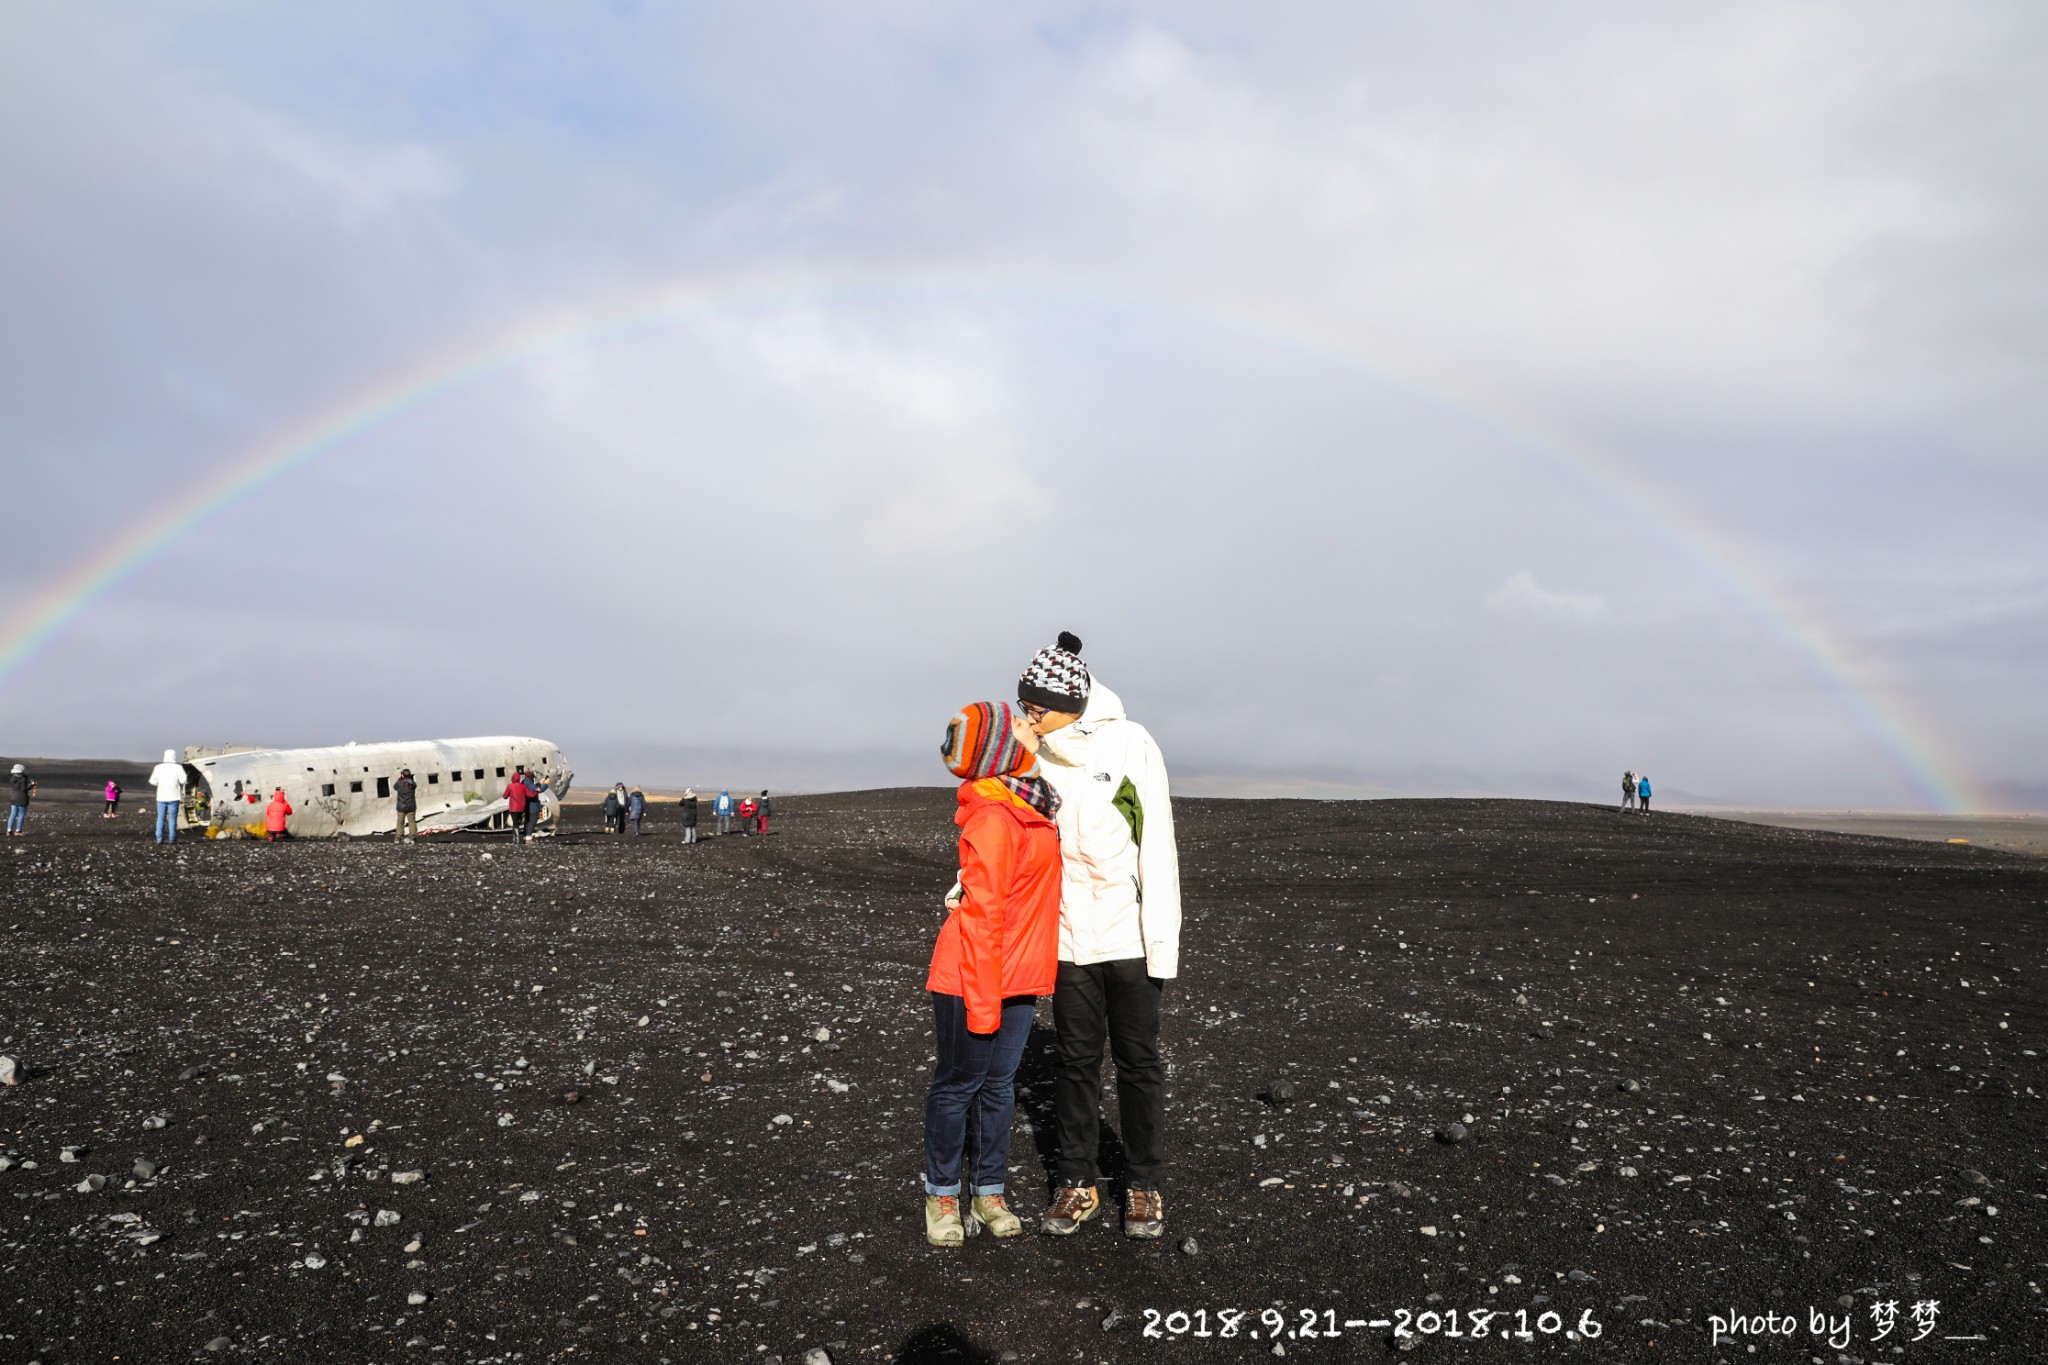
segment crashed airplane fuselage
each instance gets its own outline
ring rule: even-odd
[[[550,829],[573,777],[556,746],[538,738],[498,736],[442,740],[357,744],[307,749],[186,749],[184,765],[188,783],[181,824],[221,837],[263,833],[266,807],[274,790],[281,787],[293,809],[288,828],[295,835],[311,837],[392,833],[396,818],[395,783],[403,769],[414,776],[418,825],[422,833],[503,824],[509,806],[504,790],[520,766],[546,779],[540,821]]]

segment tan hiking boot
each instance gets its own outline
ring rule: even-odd
[[[1041,1221],[1041,1230],[1049,1235],[1062,1236],[1070,1235],[1078,1230],[1080,1224],[1093,1218],[1100,1211],[1101,1203],[1095,1186],[1068,1185],[1060,1187],[1051,1206]]]
[[[927,1242],[935,1246],[961,1246],[966,1239],[957,1196],[927,1196],[925,1200],[925,1222]]]
[[[1022,1221],[1008,1208],[1003,1193],[974,1196],[970,1204],[972,1216],[987,1227],[992,1236],[999,1239],[1020,1235],[1024,1231]]]
[[[1123,1229],[1125,1235],[1132,1238],[1157,1239],[1163,1235],[1163,1200],[1159,1191],[1134,1189],[1126,1192],[1124,1208]]]

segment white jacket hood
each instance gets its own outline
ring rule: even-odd
[[[175,749],[165,749],[163,757],[163,762],[168,763],[178,763],[177,753]]]
[[[1090,695],[1080,718],[1070,725],[1043,738],[1041,745],[1057,761],[1074,762],[1090,736],[1103,724],[1128,718],[1120,696],[1091,675]]]

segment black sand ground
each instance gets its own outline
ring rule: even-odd
[[[901,792],[782,801],[772,836],[683,845],[671,820],[640,841],[580,832],[530,849],[463,835],[420,843],[149,843],[141,813],[106,822],[81,798],[37,802],[28,836],[0,849],[0,1044],[28,1073],[0,1102],[0,1360],[794,1360],[829,1342],[833,1360],[1148,1360],[1558,1354],[1666,1360],[2016,1360],[2041,1354],[2048,1154],[2041,937],[2048,864],[1980,850],[1521,801],[1185,802],[1178,807],[1188,899],[1183,978],[1168,992],[1172,1150],[1166,1242],[1130,1244],[1108,1219],[1076,1235],[932,1250],[920,1241],[919,1136],[929,1022],[920,984],[954,857],[947,793]],[[1013,1156],[1016,1202],[1035,1215],[1045,1190],[1047,1062],[1034,1048]],[[1792,1333],[1711,1343],[1712,1318],[1771,1313]],[[1848,1322],[1840,1348],[1809,1333],[1813,1312]],[[1897,1327],[1877,1342],[1872,1307],[1897,1302]],[[1285,1109],[1260,1098],[1274,1076],[1298,1089]]]

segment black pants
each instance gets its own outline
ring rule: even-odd
[[[1053,1003],[1058,1049],[1056,1097],[1060,1181],[1064,1184],[1096,1184],[1101,1096],[1101,1069],[1105,1040],[1116,1064],[1120,1135],[1126,1156],[1126,1188],[1157,1189],[1162,1157],[1160,1130],[1163,1124],[1164,1070],[1158,1050],[1159,1010],[1163,981],[1147,976],[1144,958],[1083,965],[1059,962]]]

